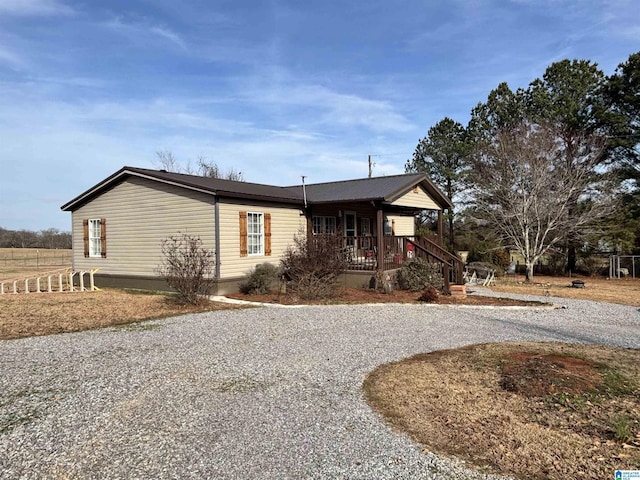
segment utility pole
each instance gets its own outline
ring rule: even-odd
[[[370,153],[368,156],[368,177],[371,178],[372,176],[372,163],[371,159],[372,155]]]

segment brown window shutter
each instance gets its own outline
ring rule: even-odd
[[[102,218],[100,221],[101,229],[101,255],[102,259],[107,257],[106,235],[106,219]]]
[[[89,257],[89,230],[88,219],[83,219],[83,233],[84,253],[84,257]]]
[[[248,255],[247,240],[247,212],[242,212],[242,210],[239,214],[240,239],[240,256],[243,257]]]
[[[270,256],[272,252],[271,249],[271,213],[264,213],[264,246],[265,256]]]

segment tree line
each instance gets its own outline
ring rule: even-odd
[[[448,245],[449,249],[482,250],[486,253],[506,247],[520,253],[524,259],[528,280],[532,279],[534,265],[545,255],[563,255],[566,271],[576,272],[578,255],[600,252],[623,254],[640,252],[640,51],[630,55],[609,77],[590,60],[564,60],[551,64],[541,77],[532,81],[527,88],[512,90],[505,81],[490,92],[486,101],[478,103],[471,111],[470,120],[466,126],[447,117],[437,122],[419,142],[412,157],[405,165],[406,172],[425,172],[459,206],[446,212]]]
[[[53,249],[72,249],[72,236],[70,232],[66,232],[53,228],[38,231],[20,230],[11,230],[0,227],[0,248],[30,248]]]

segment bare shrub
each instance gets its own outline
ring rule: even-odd
[[[182,303],[195,305],[203,301],[205,295],[209,293],[213,282],[212,275],[215,264],[214,253],[210,250],[206,249],[200,237],[187,234],[180,234],[168,237],[161,242],[161,249],[162,263],[156,270],[166,281],[168,285],[177,292],[178,300]]]
[[[241,293],[250,294],[264,294],[270,291],[271,287],[278,277],[279,269],[275,266],[267,262],[254,266],[246,281],[240,285],[240,289]]]
[[[428,285],[423,291],[419,298],[419,300],[423,302],[430,303],[436,302],[439,296],[438,290],[432,285]]]
[[[427,285],[432,285],[438,290],[442,291],[444,284],[443,277],[440,271],[440,265],[429,262],[420,258],[416,258],[403,264],[397,272],[396,276],[398,287],[402,290],[422,291]]]
[[[305,300],[325,298],[330,298],[336,295],[339,287],[338,277],[346,269],[347,259],[342,250],[342,238],[336,235],[318,235],[307,239],[304,234],[299,234],[294,237],[294,246],[287,249],[281,261],[282,270],[285,277],[289,282],[287,290]]]

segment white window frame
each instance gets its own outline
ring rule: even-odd
[[[260,212],[247,212],[247,254],[250,256],[264,255],[264,214]]]
[[[102,257],[102,249],[101,236],[102,224],[101,219],[89,219],[88,222],[89,253],[89,257]]]
[[[337,230],[337,224],[335,216],[313,216],[313,235],[326,234],[335,234]]]

